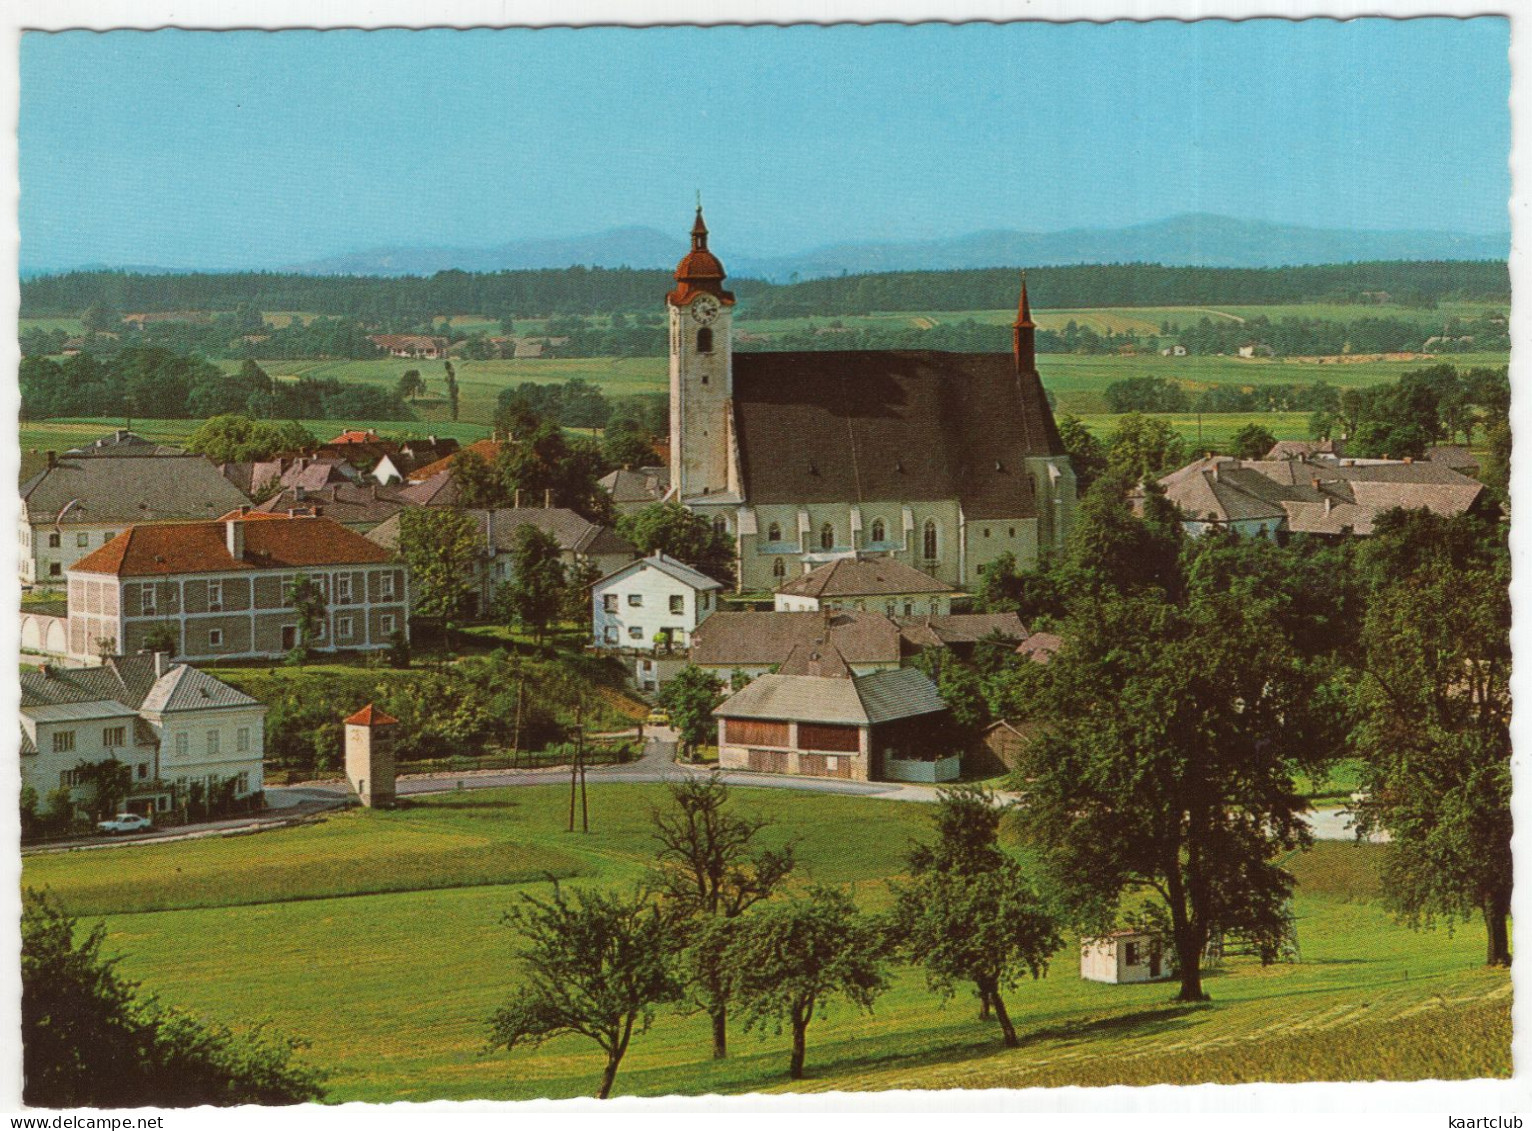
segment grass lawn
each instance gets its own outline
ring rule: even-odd
[[[513,1055],[484,1053],[485,1021],[515,980],[511,935],[498,921],[519,890],[548,890],[526,874],[539,866],[576,877],[569,882],[624,886],[638,880],[653,855],[648,812],[665,798],[662,787],[604,783],[590,790],[593,832],[564,833],[567,794],[561,786],[441,795],[393,812],[347,811],[319,826],[227,840],[28,856],[23,882],[51,887],[73,912],[107,918],[108,950],[125,954],[122,970],[168,1002],[240,1026],[262,1018],[313,1043],[305,1057],[332,1069],[331,1100],[509,1099],[589,1095],[599,1074],[600,1056],[590,1043],[568,1038]],[[1377,847],[1325,842],[1294,861],[1302,964],[1266,967],[1236,958],[1208,978],[1211,1006],[1173,1006],[1168,985],[1109,986],[1081,981],[1070,949],[1058,955],[1047,979],[1025,983],[1007,995],[1024,1047],[1008,1051],[965,993],[944,1006],[916,971],[900,968],[870,1017],[836,1003],[809,1028],[808,1079],[793,1086],[786,1078],[787,1036],[731,1033],[731,1060],[709,1059],[706,1020],[661,1010],[651,1031],[637,1036],[617,1080],[617,1092],[644,1094],[1301,1079],[1454,1077],[1509,1074],[1509,981],[1505,972],[1482,969],[1482,925],[1420,934],[1396,926],[1377,904]],[[796,840],[804,879],[850,885],[865,908],[880,908],[912,838],[926,834],[926,806],[782,790],[738,788],[736,805],[776,822],[762,835],[768,843]]]

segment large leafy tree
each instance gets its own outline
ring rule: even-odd
[[[1184,461],[1185,443],[1171,425],[1163,419],[1131,411],[1120,418],[1109,441],[1108,452],[1108,470],[1124,475],[1134,481],[1154,478],[1179,466]]]
[[[659,845],[652,881],[656,891],[694,928],[686,964],[695,1003],[710,1015],[715,1060],[727,1057],[727,1022],[730,982],[717,941],[726,937],[709,931],[713,919],[734,919],[775,892],[790,874],[795,864],[792,846],[776,849],[759,846],[755,837],[769,822],[762,818],[744,816],[730,809],[728,787],[716,773],[706,778],[684,779],[669,786],[670,806],[653,811],[654,838]]]
[[[723,698],[722,689],[713,674],[689,663],[660,692],[660,703],[667,711],[683,748],[688,751],[706,743],[717,732],[713,712]]]
[[[1203,1000],[1199,960],[1214,932],[1237,931],[1259,944],[1263,957],[1276,957],[1288,924],[1286,905],[1294,882],[1279,858],[1310,839],[1292,776],[1301,767],[1317,772],[1333,737],[1333,672],[1300,653],[1284,620],[1284,596],[1233,570],[1203,569],[1201,559],[1222,549],[1215,539],[1188,546],[1187,582],[1175,584],[1176,598],[1154,585],[1122,594],[1104,586],[1075,603],[1062,635],[1070,642],[1043,670],[1033,700],[1043,730],[1025,751],[1019,775],[1027,780],[1028,801],[1021,822],[1081,925],[1110,926],[1124,896],[1147,892],[1162,902],[1181,974],[1180,999]]]
[[[523,941],[516,952],[523,979],[510,998],[491,1018],[490,1047],[512,1050],[524,1045],[535,1046],[560,1035],[579,1035],[596,1043],[607,1057],[596,1096],[607,1099],[634,1033],[647,1031],[657,1007],[678,998],[680,988],[672,972],[673,927],[652,899],[641,891],[626,895],[584,889],[568,899],[557,886],[549,900],[523,894],[521,905],[506,914],[504,922],[521,934]]]
[[[766,902],[732,923],[722,960],[731,973],[733,993],[747,1030],[759,1026],[787,1027],[791,1031],[790,1079],[803,1078],[808,1024],[830,1000],[839,997],[867,1011],[887,984],[880,957],[882,942],[878,928],[858,912],[850,896],[836,889],[815,886],[806,896]]]
[[[317,439],[307,429],[293,421],[255,420],[241,414],[227,414],[212,417],[199,426],[187,443],[188,450],[200,453],[215,462],[242,462],[268,459],[280,452],[310,450],[317,444]]]
[[[531,525],[524,525],[517,530],[510,554],[511,576],[501,587],[499,597],[504,610],[514,621],[533,634],[535,640],[541,642],[550,623],[556,619],[564,602],[567,579],[558,541],[549,533]]]
[[[1507,923],[1512,887],[1510,689],[1510,561],[1503,526],[1467,516],[1448,520],[1423,511],[1385,514],[1362,561],[1372,585],[1363,632],[1364,670],[1358,685],[1357,748],[1368,764],[1362,827],[1389,832],[1384,869],[1386,897],[1403,919],[1417,926],[1481,914],[1487,927],[1487,963],[1508,966],[1510,951]]]
[[[692,567],[714,579],[728,584],[734,577],[735,552],[727,535],[717,532],[707,520],[674,502],[653,504],[635,514],[623,516],[617,523],[618,532],[634,544],[645,554],[663,553]]]
[[[413,611],[418,615],[437,619],[445,628],[467,616],[477,585],[477,578],[485,553],[485,541],[478,525],[468,514],[446,507],[410,507],[401,511],[399,517],[398,555],[409,566]]]
[[[209,1025],[140,997],[137,985],[117,972],[118,959],[104,956],[105,927],[101,923],[86,931],[47,894],[28,889],[23,895],[21,934],[23,1097],[27,1104],[46,1107],[131,1107],[301,1103],[323,1099],[322,1071],[293,1062],[300,1043],[256,1030],[239,1035],[220,1025]]]

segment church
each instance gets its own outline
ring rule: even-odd
[[[669,495],[728,535],[736,546],[740,589],[767,592],[815,567],[841,558],[888,556],[962,589],[974,587],[987,564],[1009,552],[1023,568],[1035,565],[1041,552],[1061,548],[1076,511],[1076,483],[1035,365],[1035,332],[1023,280],[1011,355],[912,351],[828,351],[733,353],[734,295],[724,287],[726,270],[708,246],[708,232],[699,206],[688,251],[675,270],[676,286],[668,293],[671,462]]]

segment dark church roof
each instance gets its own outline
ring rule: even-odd
[[[1027,457],[1063,454],[1064,450],[1037,373],[1018,374],[1010,354],[965,354],[928,351],[737,352],[733,358],[734,398],[745,495],[753,504],[842,503],[959,499],[968,518],[1025,518],[1038,513],[1032,484],[1024,463]]]

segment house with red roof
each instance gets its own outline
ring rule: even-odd
[[[244,658],[280,658],[300,643],[300,624],[293,598],[294,583],[301,577],[316,585],[325,605],[311,648],[325,652],[388,648],[397,633],[408,633],[408,580],[406,570],[386,549],[324,516],[254,513],[242,508],[213,521],[134,525],[68,570],[68,657],[92,663],[103,656],[137,653],[152,635],[168,629],[175,637],[178,659],[204,661]]]

